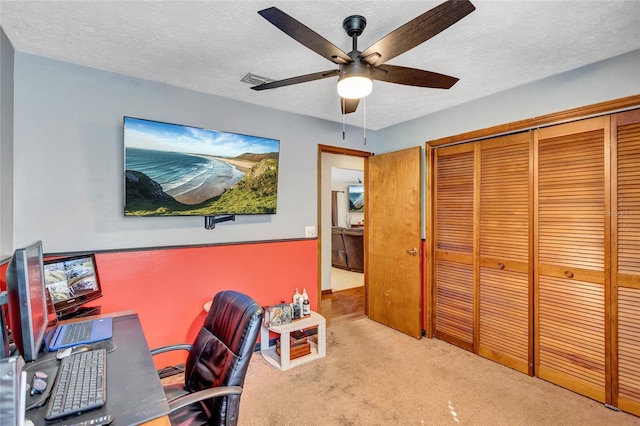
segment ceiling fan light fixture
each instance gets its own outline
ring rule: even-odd
[[[338,93],[342,98],[351,99],[360,99],[366,97],[371,93],[373,84],[370,75],[370,71],[369,67],[357,62],[341,67],[341,71],[338,79],[337,88]]]
[[[337,86],[337,90],[340,96],[347,99],[360,99],[366,97],[371,93],[373,84],[371,79],[368,77],[360,75],[341,77],[338,82]]]

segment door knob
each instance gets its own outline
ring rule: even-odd
[[[417,256],[418,253],[416,248],[412,248],[411,250],[407,250],[407,254],[414,256]]]

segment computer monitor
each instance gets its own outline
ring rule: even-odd
[[[83,316],[89,308],[81,306],[102,296],[102,292],[94,253],[76,256],[44,260],[44,277],[45,285],[59,318],[67,318],[75,316]]]
[[[42,344],[45,331],[48,324],[48,319],[46,301],[46,295],[43,276],[43,252],[41,240],[24,247],[16,249],[6,270],[6,279],[9,310],[9,326],[14,343],[25,362],[35,361]]]

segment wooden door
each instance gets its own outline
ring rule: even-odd
[[[610,215],[612,222],[613,244],[612,273],[615,292],[612,296],[612,310],[617,313],[617,321],[613,321],[615,329],[613,333],[613,368],[614,372],[613,387],[613,405],[636,415],[640,415],[640,110],[615,115],[611,118],[614,138],[612,159],[613,181],[612,186],[613,210]]]
[[[530,272],[530,243],[532,187],[532,174],[530,169],[531,136],[529,132],[491,139],[480,143],[479,249],[479,312],[477,340],[478,354],[530,375],[533,375],[532,301],[533,287]]]
[[[610,207],[606,161],[609,150],[609,119],[602,117],[540,129],[535,132],[536,156],[534,160],[537,177],[535,189],[535,222],[537,226],[534,244],[537,255],[535,272],[536,325],[535,348],[537,376],[604,403],[611,395],[607,388],[609,373],[606,360],[608,283],[609,247],[609,221],[605,219]]]
[[[365,184],[365,275],[367,279],[368,315],[372,319],[411,336],[417,338],[421,338],[421,252],[421,147],[416,147],[400,151],[369,157],[365,166],[366,179]]]
[[[435,227],[433,276],[435,297],[433,311],[434,319],[434,336],[471,351],[474,350],[474,251],[475,244],[474,183],[475,142],[457,146],[436,149],[434,153],[434,223]]]

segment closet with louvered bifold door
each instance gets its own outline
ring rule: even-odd
[[[434,336],[524,373],[535,376],[640,417],[640,109],[543,127],[520,133],[445,147],[435,147],[427,159],[433,173],[431,219],[427,221],[427,236],[432,235],[432,255],[427,263],[427,301],[432,308],[430,318]]]
[[[475,143],[436,149],[434,155],[434,223],[435,227],[434,244],[434,336],[468,350],[474,351],[474,236],[475,230],[474,199],[474,181]]]
[[[535,364],[537,376],[571,390],[602,402],[610,402],[610,373],[606,359],[609,285],[608,266],[610,262],[610,227],[607,213],[610,209],[608,165],[610,133],[609,117],[600,117],[539,129],[534,132],[534,166],[536,174],[534,181],[534,250],[536,257],[534,278],[535,322]]]
[[[532,134],[528,132],[483,141],[479,146],[480,157],[479,184],[479,312],[477,340],[478,354],[530,375],[533,374],[532,350],[533,344],[531,329],[533,316],[531,307],[532,283],[530,276],[531,179],[530,166]]]
[[[613,280],[612,309],[616,314],[614,325],[612,350],[614,375],[613,382],[613,405],[636,415],[640,415],[640,111],[637,110],[612,116],[613,139],[612,144],[612,203],[613,209],[610,214],[612,222],[612,272]]]

